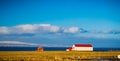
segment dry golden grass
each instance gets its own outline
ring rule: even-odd
[[[120,51],[116,51],[104,52],[87,52],[73,51],[44,51],[40,52],[36,51],[1,51],[0,54],[0,61],[81,61],[79,60],[86,61],[86,60],[89,61],[87,60],[91,61],[89,60],[94,61],[102,58],[103,59],[115,59],[119,61],[119,59],[117,59],[117,56],[120,55]]]

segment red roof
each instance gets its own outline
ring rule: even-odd
[[[72,47],[67,48],[70,49],[72,49]]]
[[[66,49],[72,50],[72,47],[70,47]]]
[[[92,45],[90,44],[74,44],[76,48],[77,47],[92,47]]]

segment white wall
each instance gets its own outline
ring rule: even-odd
[[[93,48],[91,47],[74,47],[73,50],[82,51],[93,51]]]

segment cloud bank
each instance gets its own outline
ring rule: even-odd
[[[26,42],[14,41],[0,41],[0,46],[38,46],[38,44],[30,43]]]
[[[28,36],[35,34],[33,35],[44,34],[56,34],[61,35],[62,33],[62,36],[61,37],[66,34],[67,35],[68,34],[72,34],[73,36],[73,34],[77,36],[77,37],[92,38],[115,38],[120,39],[119,35],[120,37],[120,30],[112,30],[98,31],[89,30],[89,31],[85,29],[78,27],[73,27],[75,26],[71,27],[60,27],[55,25],[47,24],[21,24],[23,25],[10,26],[12,27],[2,26],[0,28],[0,35],[30,35]]]
[[[76,33],[80,31],[80,32],[84,31],[78,27],[74,27],[66,28],[53,25],[49,24],[24,24],[22,25],[18,25],[10,27],[4,27],[6,26],[0,27],[0,34],[18,34],[31,33],[61,33],[59,32],[64,33]]]

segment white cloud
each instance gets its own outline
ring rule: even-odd
[[[9,33],[9,32],[7,27],[0,27],[0,34],[5,34]]]
[[[84,30],[80,29],[78,28],[80,27],[74,27],[66,28],[53,25],[49,24],[21,24],[23,25],[18,25],[10,27],[0,27],[0,34],[18,34],[31,33],[57,33],[61,32],[66,33],[73,33],[71,34],[76,33],[79,31],[81,32]]]
[[[79,29],[78,27],[73,27],[69,28],[64,29],[64,31],[62,32],[69,33],[76,33],[80,30]]]
[[[52,24],[35,24],[35,25],[39,26],[38,25],[42,27],[52,26],[50,25]]]
[[[56,33],[57,34],[62,32],[63,33],[69,33],[73,34],[78,33],[84,33],[84,32],[96,34],[98,33],[98,34],[102,33],[103,34],[120,34],[120,30],[115,31],[117,30],[112,31],[114,30],[110,31],[91,31],[93,30],[87,31],[81,28],[77,27],[71,27],[69,28],[61,27],[49,24],[21,24],[23,25],[18,25],[10,27],[7,27],[3,26],[5,27],[0,27],[0,34],[26,34],[26,33],[30,34],[28,33],[33,34],[48,33]]]
[[[56,26],[48,24],[35,24],[35,27],[37,27],[37,31],[44,32],[57,32],[61,29],[57,26]]]
[[[120,30],[107,30],[103,31],[103,33],[110,34],[120,34]]]
[[[0,34],[18,34],[31,33],[46,33],[53,32],[54,33],[59,31],[61,29],[57,26],[56,26],[48,24],[24,24],[22,25],[18,25],[11,27],[0,27]]]
[[[11,26],[11,30],[10,28],[11,33],[17,33],[19,34],[24,33],[35,33],[35,31],[36,29],[34,25],[28,24],[24,24],[26,25],[19,25],[12,27]]]
[[[42,44],[44,43],[40,44],[30,43],[26,42],[16,41],[0,41],[0,46],[10,46],[8,47],[13,46],[23,46],[21,47],[30,46],[28,47],[33,46],[38,46],[51,47],[57,47],[55,46],[60,47],[66,47],[64,46],[68,47],[70,45],[57,44]]]
[[[0,46],[29,46],[27,45],[32,46],[37,46],[38,44],[29,43],[25,42],[15,41],[0,41]]]

